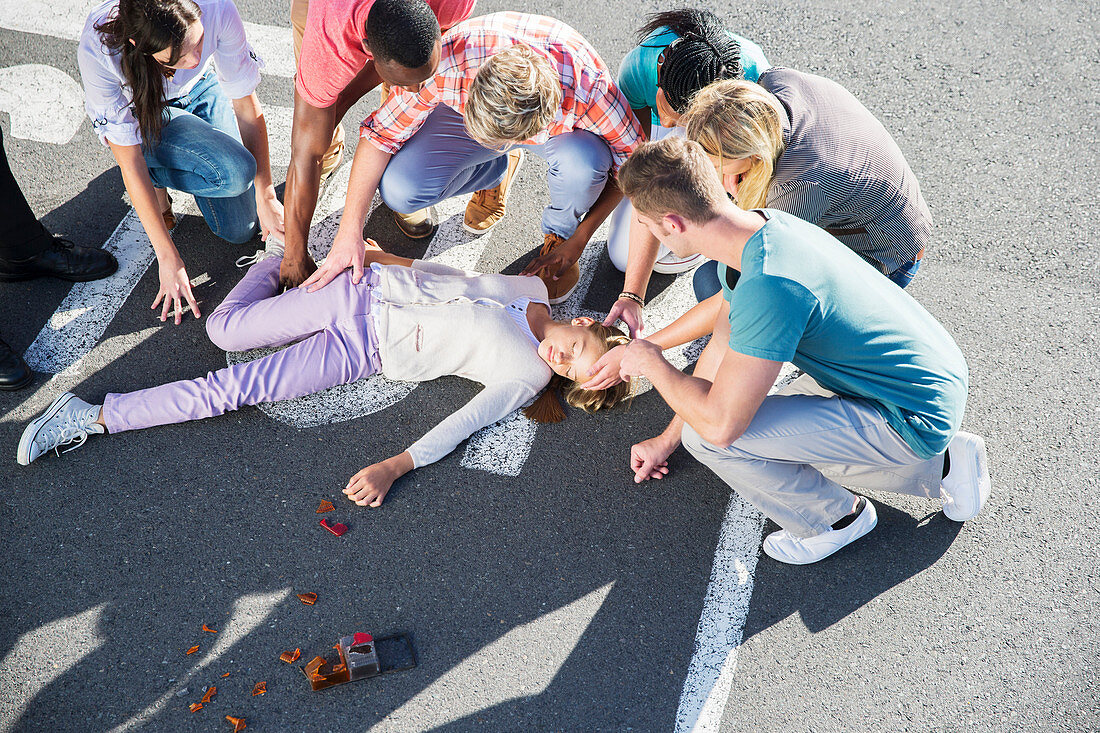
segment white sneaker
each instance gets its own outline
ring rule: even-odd
[[[706,259],[700,252],[686,257],[682,257],[670,251],[657,260],[653,267],[653,272],[661,274],[678,274],[689,270],[703,263]]]
[[[763,550],[767,555],[781,562],[800,565],[813,563],[825,558],[870,532],[877,525],[877,513],[871,501],[861,498],[865,505],[863,509],[852,523],[842,529],[837,530],[831,529],[818,535],[807,538],[799,538],[784,530],[771,533],[763,541]]]
[[[960,522],[968,520],[978,515],[990,493],[991,486],[984,440],[979,436],[959,431],[948,445],[950,461],[949,473],[942,479],[940,487],[944,514],[950,519]]]
[[[235,263],[238,268],[243,268],[250,267],[263,260],[273,257],[284,257],[285,243],[275,235],[269,235],[266,241],[264,250],[258,250],[252,255],[243,256],[237,259]]]
[[[53,450],[59,455],[57,450],[60,446],[75,442],[77,443],[63,452],[68,452],[83,445],[89,434],[101,434],[105,432],[104,427],[94,423],[100,416],[101,407],[84,402],[71,393],[67,392],[57,398],[42,415],[31,422],[23,432],[17,450],[17,460],[20,465],[27,465],[48,451]]]

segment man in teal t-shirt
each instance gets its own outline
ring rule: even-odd
[[[637,481],[667,475],[667,458],[679,443],[782,528],[765,538],[764,552],[778,560],[799,565],[820,560],[870,531],[878,521],[873,505],[837,483],[941,499],[946,516],[961,522],[978,514],[990,490],[983,439],[958,430],[964,413],[968,381],[966,361],[947,331],[917,302],[828,233],[792,215],[776,210],[743,211],[729,201],[702,147],[682,138],[668,138],[640,146],[620,171],[619,182],[635,208],[639,221],[679,256],[698,252],[721,263],[719,278],[725,279],[726,265],[742,272],[735,289],[727,287],[648,339],[611,351],[593,369],[617,364],[621,377],[646,376],[677,414],[662,435],[632,447],[632,465]],[[768,395],[785,361],[790,361],[816,380],[829,394]],[[662,357],[662,349],[713,333],[691,377],[680,372]]]

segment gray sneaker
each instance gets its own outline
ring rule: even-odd
[[[27,465],[48,451],[53,450],[59,455],[57,450],[60,446],[72,443],[77,443],[63,452],[67,452],[82,446],[89,434],[101,434],[105,432],[104,427],[95,423],[100,416],[101,407],[84,402],[71,393],[67,392],[57,398],[42,415],[31,422],[22,434],[17,451],[17,460],[20,465]]]
[[[285,243],[275,235],[269,235],[266,241],[264,250],[258,250],[252,255],[243,256],[237,259],[235,263],[238,268],[247,268],[252,266],[263,260],[273,257],[284,257]]]

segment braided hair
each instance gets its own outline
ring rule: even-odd
[[[666,48],[658,76],[658,84],[670,106],[678,113],[684,112],[697,92],[718,79],[743,79],[740,44],[726,32],[717,16],[709,11],[688,8],[650,14],[646,24],[637,32],[641,40],[664,26],[680,37]]]

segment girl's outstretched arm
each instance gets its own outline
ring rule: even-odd
[[[373,464],[356,473],[349,481],[343,492],[351,500],[361,506],[379,507],[395,480],[414,469],[412,456],[407,451],[377,463]]]

